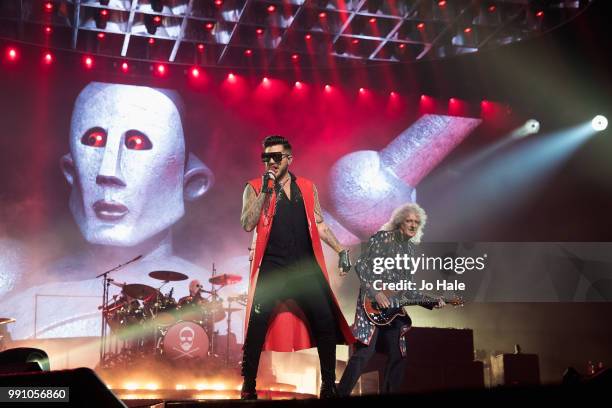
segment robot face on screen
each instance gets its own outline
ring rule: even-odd
[[[192,154],[186,161],[185,141],[179,110],[167,93],[150,87],[98,83],[94,82],[85,87],[78,96],[73,109],[70,132],[70,153],[62,158],[61,166],[67,180],[72,186],[70,209],[85,239],[92,244],[120,246],[131,246],[136,245],[167,229],[184,215],[184,199],[194,199],[204,194],[212,183],[212,172]]]

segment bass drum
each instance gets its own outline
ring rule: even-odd
[[[161,341],[160,352],[163,357],[171,361],[190,361],[204,358],[207,356],[209,348],[209,338],[204,328],[200,325],[191,321],[181,321],[169,327]]]

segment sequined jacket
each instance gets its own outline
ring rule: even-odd
[[[362,343],[368,345],[374,334],[377,326],[369,320],[363,305],[365,296],[369,296],[373,300],[377,292],[372,285],[376,279],[385,282],[398,282],[411,279],[410,271],[403,269],[386,269],[380,274],[374,273],[373,263],[375,258],[384,258],[388,257],[395,258],[398,254],[403,257],[405,253],[411,258],[415,253],[415,244],[403,236],[399,230],[392,231],[379,231],[370,238],[367,247],[355,264],[355,270],[360,280],[360,290],[357,302],[355,319],[351,329],[356,339]],[[405,355],[406,344],[405,346],[404,336],[410,328],[411,321],[407,313],[405,317],[398,317],[403,323],[398,341],[401,352]],[[417,291],[405,291],[402,296],[409,298],[430,298]]]

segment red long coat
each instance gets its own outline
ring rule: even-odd
[[[317,346],[308,328],[304,314],[295,302],[289,300],[280,303],[273,311],[269,323],[263,350],[287,352],[310,348]],[[260,266],[270,234],[275,208],[276,194],[272,193],[269,204],[261,213],[256,229],[255,248],[254,255],[251,263],[248,301],[246,309],[245,332],[246,334]],[[328,285],[329,279],[325,264],[321,242],[315,220],[314,208],[315,204],[313,182],[297,176],[296,182],[302,194],[308,222],[308,226],[314,255]],[[337,344],[352,344],[355,339],[340,309],[336,298],[330,288],[333,310],[343,339],[337,339]],[[261,193],[262,182],[261,177],[248,182],[254,189],[257,195]]]

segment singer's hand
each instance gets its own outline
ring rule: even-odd
[[[266,171],[262,177],[262,191],[265,193],[272,193],[275,181],[275,177],[274,172],[270,170],[271,171]]]

